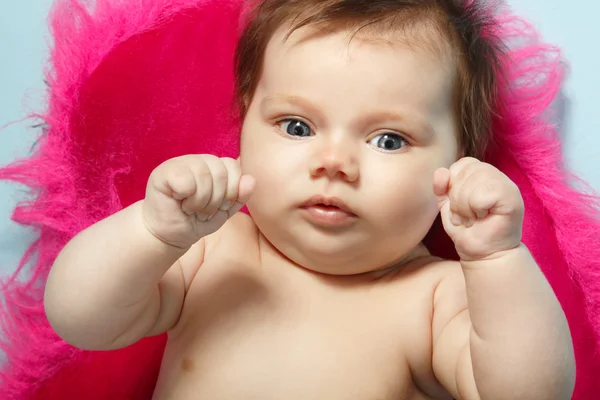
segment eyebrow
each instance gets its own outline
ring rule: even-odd
[[[358,120],[358,124],[361,126],[371,126],[386,121],[399,121],[407,124],[410,129],[410,132],[402,132],[410,136],[416,135],[422,140],[429,140],[434,136],[435,132],[432,126],[426,119],[421,117],[418,113],[409,113],[405,114],[392,111],[379,111],[361,116]]]
[[[400,121],[407,124],[410,128],[411,132],[402,132],[410,136],[413,136],[412,132],[417,129],[417,135],[423,140],[429,140],[434,136],[435,132],[430,123],[424,118],[415,113],[411,113],[406,115],[402,113],[391,111],[378,111],[361,116],[357,119],[356,124],[362,127],[374,125],[383,121]],[[301,97],[293,95],[281,94],[279,95],[265,96],[261,102],[260,106],[262,110],[271,102],[283,102],[303,109],[314,115],[323,122],[326,119],[321,110],[309,101]]]
[[[300,108],[305,110],[311,114],[314,115],[322,122],[326,119],[320,109],[314,105],[309,101],[303,98],[298,96],[282,94],[283,95],[278,95],[268,96],[264,97],[260,104],[260,108],[263,109],[270,103],[273,102],[279,103],[283,102]]]

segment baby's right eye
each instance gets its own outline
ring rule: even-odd
[[[292,118],[281,120],[278,123],[284,132],[289,135],[295,137],[308,137],[313,135],[311,128],[304,122],[300,120]]]

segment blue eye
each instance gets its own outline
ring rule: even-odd
[[[299,120],[295,119],[287,119],[279,122],[283,130],[289,135],[295,137],[307,137],[312,136],[313,133],[310,127],[305,123]]]
[[[377,136],[369,141],[369,144],[374,146],[381,150],[388,151],[393,151],[398,150],[403,147],[407,144],[406,140],[400,136],[396,134],[386,133]]]

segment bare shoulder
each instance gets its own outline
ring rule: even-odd
[[[454,290],[457,296],[465,295],[464,288],[464,280],[459,262],[451,260],[446,260],[431,256],[425,256],[415,260],[399,271],[391,278],[398,287],[397,296],[410,296],[410,299],[403,298],[401,304],[409,305],[407,309],[402,308],[402,315],[408,315],[411,322],[405,321],[401,328],[406,331],[400,336],[406,337],[406,342],[403,347],[405,356],[411,372],[413,381],[416,387],[425,394],[434,398],[445,399],[452,398],[435,377],[433,370],[434,313],[440,305],[439,290],[447,291]],[[455,296],[444,296],[444,301],[449,297]]]
[[[458,302],[466,307],[466,289],[463,271],[460,262],[452,260],[440,260],[432,264],[431,268],[438,280],[437,284],[433,293],[433,308],[439,312],[440,307],[445,308],[451,304],[455,306]]]
[[[194,245],[180,258],[178,262],[181,267],[184,278],[186,293],[200,268],[205,269],[202,266],[223,249],[227,249],[231,253],[251,252],[253,248],[258,247],[252,244],[257,242],[258,234],[258,230],[252,218],[244,213],[239,212],[231,218],[216,232],[203,238]]]
[[[458,261],[442,259],[434,256],[428,255],[416,259],[399,269],[391,271],[384,279],[395,282],[400,285],[405,284],[409,284],[414,287],[418,287],[421,292],[427,287],[425,291],[433,295],[439,284],[443,282],[459,280],[463,278],[461,267]]]
[[[454,290],[460,290],[464,291],[464,277],[460,262],[453,260],[447,260],[432,256],[428,256],[415,260],[407,265],[405,270],[402,270],[398,275],[397,279],[405,279],[409,276],[414,276],[414,284],[419,285],[420,289],[429,294],[434,302],[441,290],[444,291],[451,288]]]
[[[397,280],[399,285],[405,285],[409,288],[408,292],[419,296],[427,310],[428,317],[427,322],[431,323],[433,319],[433,314],[440,305],[440,301],[448,302],[449,300],[460,302],[466,301],[466,297],[464,277],[460,263],[458,261],[441,259],[433,256],[427,256],[416,260],[407,265],[406,268],[398,272],[392,279]]]
[[[229,249],[230,252],[234,251],[239,254],[241,252],[248,255],[248,251],[252,252],[257,248],[259,231],[253,219],[248,215],[239,211],[232,217],[216,232],[206,238],[206,257],[223,249]]]

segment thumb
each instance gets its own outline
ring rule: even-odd
[[[229,215],[232,216],[236,213],[243,207],[253,194],[256,183],[256,180],[250,175],[243,175],[240,179],[238,189],[238,199],[234,204],[229,210]]]
[[[240,180],[238,188],[238,198],[237,202],[244,204],[249,200],[254,190],[256,184],[256,180],[250,175],[243,175]]]
[[[434,172],[433,183],[433,187],[434,193],[437,197],[438,207],[441,209],[444,204],[448,201],[448,192],[450,181],[450,171],[446,168],[439,168]]]

